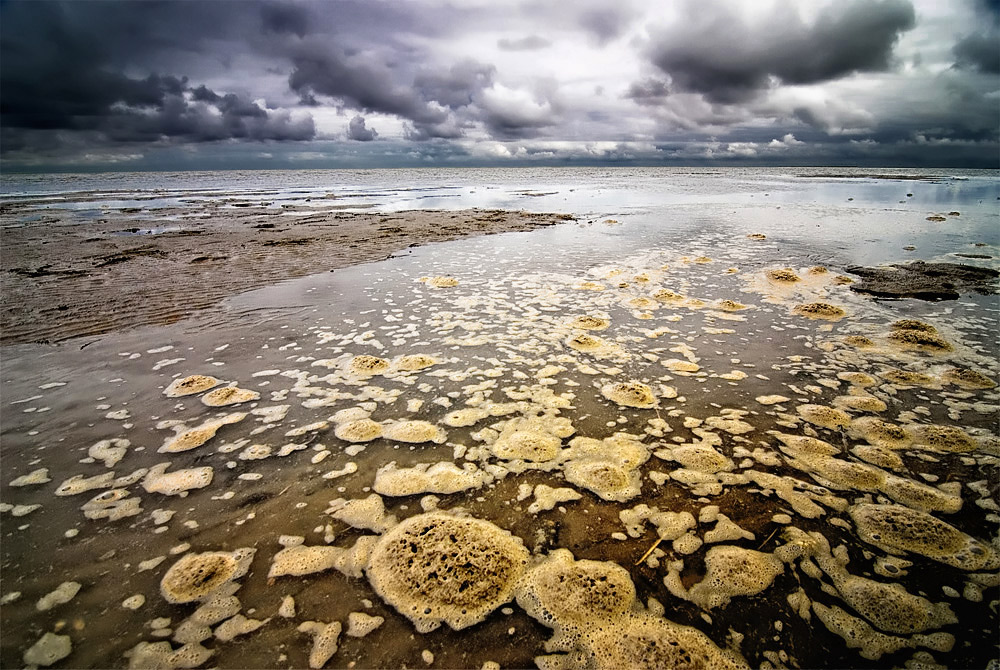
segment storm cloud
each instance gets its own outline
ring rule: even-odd
[[[837,4],[823,10],[811,24],[803,20],[793,5],[780,4],[768,14],[749,21],[738,15],[731,6],[702,2],[687,5],[687,19],[658,32],[651,50],[651,61],[668,76],[678,89],[702,94],[711,101],[727,103],[745,100],[779,83],[788,84],[812,84],[831,80],[854,73],[887,70],[892,64],[893,48],[902,33],[915,27],[915,11],[908,0],[882,0],[878,2],[853,2]]]
[[[1000,74],[1000,31],[994,30],[990,32],[975,33],[965,36],[953,47],[952,51],[956,59],[956,67],[967,67],[984,73],[995,74]]]
[[[365,119],[359,115],[352,118],[348,124],[347,137],[351,140],[367,142],[375,140],[378,134],[373,128],[367,128]]]
[[[242,94],[213,92],[203,84],[193,88],[187,76],[154,72],[142,77],[129,76],[120,58],[133,54],[141,60],[151,44],[144,44],[134,30],[108,40],[98,24],[106,18],[123,28],[142,26],[133,6],[111,20],[112,7],[106,3],[93,3],[93,14],[86,14],[88,4],[10,3],[3,7],[2,65],[0,69],[0,122],[8,139],[13,141],[19,131],[79,131],[110,142],[154,142],[172,138],[188,142],[209,142],[228,139],[267,140],[310,140],[316,135],[312,119],[307,116],[294,117],[288,110],[268,110]],[[160,6],[150,6],[151,18],[160,18]],[[176,48],[178,44],[168,41],[167,48]],[[200,38],[195,30],[192,39]]]
[[[1000,4],[995,0],[960,0],[945,6],[934,0],[711,0],[670,3],[636,0],[553,3],[537,0],[498,0],[493,3],[455,3],[444,0],[279,0],[122,2],[118,0],[7,0],[0,3],[0,155],[4,168],[88,165],[181,165],[326,165],[527,164],[719,162],[868,162],[997,166],[1000,153],[995,93],[1000,87]]]

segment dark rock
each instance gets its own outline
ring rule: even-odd
[[[927,300],[937,300],[958,299],[962,292],[974,292],[982,294],[994,294],[997,289],[997,278],[1000,274],[997,270],[955,263],[928,263],[921,260],[910,263],[876,267],[853,266],[846,268],[847,272],[861,277],[862,281],[851,285],[851,290],[881,297],[898,298],[912,297]]]

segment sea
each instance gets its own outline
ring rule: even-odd
[[[301,208],[394,212],[422,209],[560,211],[573,219],[533,231],[467,238],[399,250],[386,260],[295,279],[239,294],[179,322],[50,344],[21,344],[0,349],[0,665],[70,667],[676,667],[730,667],[815,668],[994,667],[998,659],[1000,432],[1000,303],[990,291],[936,301],[868,295],[851,269],[924,261],[1000,269],[1000,179],[995,171],[825,168],[420,169],[1,175],[0,206],[31,201],[26,225],[57,209],[82,228],[107,213],[128,209],[150,234],[173,223],[160,212],[217,200],[272,207],[275,217],[296,216]]]

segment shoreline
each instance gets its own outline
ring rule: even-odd
[[[53,343],[140,326],[173,323],[212,306],[228,297],[289,279],[385,259],[404,248],[480,235],[526,231],[574,219],[571,215],[502,210],[412,210],[397,212],[360,212],[299,207],[276,210],[262,206],[227,208],[219,200],[197,207],[156,209],[154,218],[137,218],[134,210],[106,213],[94,222],[77,222],[69,209],[46,210],[37,221],[19,222],[33,210],[9,205],[0,213],[3,242],[3,271],[0,275],[0,346],[31,343]]]

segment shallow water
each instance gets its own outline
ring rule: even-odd
[[[552,633],[512,602],[473,627],[420,634],[362,578],[331,571],[268,581],[267,572],[282,535],[304,536],[306,545],[332,544],[343,548],[365,534],[326,513],[330,500],[366,498],[381,466],[444,462],[473,463],[494,478],[488,485],[438,496],[440,509],[460,510],[510,531],[538,556],[565,547],[578,559],[614,562],[628,569],[642,603],[653,597],[666,606],[665,619],[700,629],[720,647],[732,642],[731,630],[744,635],[739,650],[752,667],[895,667],[915,657],[913,648],[864,659],[813,616],[805,621],[786,599],[801,586],[810,600],[852,612],[828,574],[812,575],[802,561],[791,561],[768,588],[707,610],[670,592],[664,581],[676,559],[684,588],[702,580],[709,543],[686,555],[662,541],[651,564],[638,561],[658,538],[652,526],[631,538],[618,514],[642,504],[693,515],[712,504],[754,538],[722,542],[769,553],[791,541],[773,515],[788,514],[794,527],[823,534],[833,547],[843,544],[849,574],[902,584],[910,593],[950,605],[958,621],[940,628],[955,637],[950,651],[919,649],[948,667],[982,667],[997,656],[997,585],[967,586],[997,568],[962,570],[912,552],[902,557],[913,563],[897,581],[876,572],[890,552],[862,540],[844,505],[892,501],[877,487],[825,480],[767,431],[816,436],[838,448],[837,461],[862,463],[848,451],[866,440],[804,421],[797,406],[835,404],[840,395],[871,395],[888,405],[883,411],[850,411],[853,420],[870,414],[895,424],[958,426],[974,440],[971,451],[954,453],[909,445],[894,451],[904,463],[895,475],[930,485],[961,481],[962,510],[933,514],[997,550],[997,390],[960,388],[943,380],[950,367],[972,368],[995,380],[999,374],[996,296],[969,296],[941,303],[871,300],[833,281],[848,265],[912,259],[957,261],[956,252],[997,256],[1000,234],[992,174],[926,181],[791,178],[765,171],[690,175],[652,171],[552,171],[464,182],[453,175],[412,177],[408,191],[345,182],[341,189],[389,211],[414,207],[524,207],[575,212],[580,221],[524,234],[507,234],[416,248],[389,260],[300,279],[236,296],[210,312],[170,326],[71,341],[58,347],[22,346],[4,348],[2,413],[3,503],[42,506],[20,517],[2,515],[2,597],[19,590],[22,597],[3,605],[2,666],[20,665],[22,653],[47,630],[70,636],[74,651],[55,667],[127,667],[130,648],[161,639],[148,623],[168,616],[173,630],[197,604],[170,605],[158,593],[163,574],[183,553],[254,547],[257,555],[237,594],[246,617],[271,620],[258,630],[228,642],[208,639],[212,667],[303,667],[312,642],[295,628],[301,620],[344,621],[358,610],[385,617],[383,626],[362,639],[345,638],[326,667],[425,667],[420,651],[433,651],[435,667],[530,666]],[[604,438],[628,432],[650,453],[698,441],[723,410],[739,410],[748,432],[712,428],[713,449],[731,463],[701,488],[678,470],[682,464],[653,454],[639,466],[641,493],[617,503],[565,478],[562,465],[520,466],[495,456],[487,427],[529,414],[570,419],[576,437]],[[115,521],[85,519],[80,506],[105,489],[55,497],[55,488],[74,475],[126,474],[164,462],[177,469],[211,466],[213,482],[182,497],[147,492],[139,482],[122,487],[141,499],[142,513]],[[421,418],[447,430],[446,443],[406,444],[378,438],[353,455],[330,426],[290,438],[284,434],[362,404],[378,423]],[[289,404],[287,416],[272,426],[253,413],[194,450],[156,454],[173,431],[156,424],[179,419],[191,428],[213,416]],[[192,396],[168,399],[162,392],[172,379],[206,373],[262,394],[258,401],[214,410]],[[438,363],[417,372],[359,379],[341,372],[352,356],[367,354],[388,359],[413,352],[433,356]],[[891,323],[904,318],[931,324],[953,351],[903,350],[888,337]],[[627,380],[645,383],[659,397],[655,409],[624,408],[606,399],[602,387]],[[302,198],[337,188],[290,181],[270,192],[252,183],[205,183],[204,188],[253,190],[253,199]],[[757,480],[755,472],[794,478],[794,491],[820,505],[821,515],[809,519]],[[519,486],[573,487],[582,497],[531,515]],[[572,348],[572,319],[587,314],[609,320],[608,329],[589,332],[607,346],[592,353]],[[445,425],[446,415],[461,407],[489,407],[517,400],[518,407],[464,428]],[[126,454],[113,468],[85,459],[92,444],[112,437],[131,441]],[[286,456],[242,461],[240,439],[277,448],[292,442],[306,445]],[[83,587],[71,601],[40,613],[35,601],[71,579]],[[794,313],[794,306],[818,301],[843,308],[841,320],[810,320]],[[399,520],[423,511],[420,494],[382,497]],[[891,367],[931,375],[927,386],[901,386],[882,378]],[[767,281],[764,270],[791,267],[803,280],[790,287]],[[9,482],[44,466],[51,482],[18,488]],[[294,595],[300,613],[290,621],[275,614],[283,596]],[[837,376],[852,371],[877,377],[865,391]],[[77,192],[110,187],[88,177],[64,184]],[[663,364],[670,359],[696,363],[697,371],[682,375]],[[145,605],[133,612],[119,604],[134,593],[146,595]],[[649,299],[661,288],[685,295],[687,302]],[[870,337],[875,347],[859,350],[844,339],[852,334]],[[420,278],[452,276],[458,285],[437,289]],[[358,470],[331,480],[322,476],[350,463]],[[154,524],[154,509],[176,512],[168,521]],[[720,308],[726,298],[748,307],[735,312]],[[138,564],[161,555],[162,563],[141,572]],[[775,393],[788,398],[775,405],[757,400]],[[940,224],[925,217],[959,210]],[[995,258],[962,261],[997,268]],[[692,529],[701,538],[713,525],[707,521]]]

